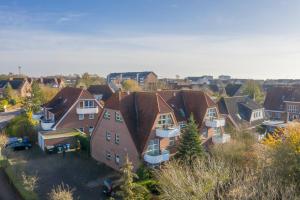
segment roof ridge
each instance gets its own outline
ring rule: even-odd
[[[174,112],[173,108],[170,106],[169,105],[160,94],[157,93],[157,95],[166,105],[166,106],[170,108],[172,112]]]

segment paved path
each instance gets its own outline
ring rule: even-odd
[[[0,112],[0,130],[5,127],[6,124],[12,119],[16,116],[20,114],[21,113],[20,109],[15,109],[17,110],[14,110],[6,112]]]
[[[21,198],[16,193],[14,189],[9,183],[7,178],[3,170],[1,168],[0,170],[0,200],[21,200]]]

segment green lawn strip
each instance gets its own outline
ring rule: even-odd
[[[17,174],[16,170],[14,170],[13,165],[10,164],[9,161],[6,161],[7,165],[5,169],[5,171],[10,181],[17,190],[22,198],[25,200],[36,200],[38,199],[38,195],[34,192],[28,191],[24,188],[22,181],[21,174]]]

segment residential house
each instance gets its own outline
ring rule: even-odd
[[[76,88],[66,87],[59,91],[59,93],[50,101],[43,106],[43,115],[41,123],[42,130],[53,130],[67,128],[75,128],[81,131],[81,132],[90,133],[92,132],[100,115],[102,111],[102,107],[92,94],[91,94],[86,90],[80,88]]]
[[[88,91],[80,88],[64,87],[66,88],[61,89],[57,95],[50,101],[43,106],[43,115],[41,119],[41,131],[39,131],[39,144],[44,151],[48,145],[58,145],[65,141],[73,141],[78,131],[82,134],[90,134],[92,133],[97,122],[102,113],[103,107]]]
[[[218,102],[218,107],[221,114],[226,118],[226,122],[234,127],[239,130],[244,129],[251,129],[262,123],[265,119],[264,110],[263,106],[262,106],[258,104],[247,96],[237,96],[233,97],[222,97]]]
[[[158,81],[157,75],[154,72],[150,71],[146,71],[142,72],[132,72],[114,73],[110,73],[107,77],[107,83],[116,82],[114,83],[118,84],[122,83],[125,80],[135,80],[139,85],[145,89],[147,89],[151,90],[156,89],[156,85]]]
[[[227,75],[221,75],[217,78],[222,81],[227,81],[231,79],[231,76]]]
[[[0,98],[3,97],[5,88],[9,86],[21,97],[26,97],[31,95],[31,81],[26,78],[17,78],[13,79],[5,80],[0,80]]]
[[[223,137],[223,131],[222,127],[226,121],[219,118],[216,104],[207,96],[202,92],[180,91],[163,91],[159,92],[135,92],[131,93],[117,92],[108,99],[105,105],[104,110],[94,131],[91,138],[91,154],[93,158],[117,170],[122,166],[125,157],[127,154],[136,169],[143,162],[150,166],[158,166],[162,163],[169,160],[172,155],[176,152],[176,147],[181,130],[185,127],[189,116],[193,113],[196,121],[199,125],[199,130],[202,134],[199,134],[205,144],[213,135],[217,136],[212,140],[217,143],[221,143],[227,141],[229,136]]]
[[[265,100],[264,105],[266,112],[267,116],[272,120],[278,120],[286,122],[289,122],[295,120],[299,120],[300,118],[300,88],[298,87],[282,87],[278,86],[276,87],[272,87],[267,90],[267,94]]]
[[[112,95],[114,92],[114,91],[110,86],[106,84],[107,85],[93,85],[89,86],[89,88],[87,89],[94,97],[96,99],[99,101],[103,101],[104,102],[108,100]]]
[[[43,84],[43,85],[55,88],[60,88],[64,87],[64,82],[63,78],[55,77],[42,77],[38,79],[38,83]]]

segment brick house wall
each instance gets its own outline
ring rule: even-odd
[[[149,73],[145,79],[144,82],[144,89],[149,90],[155,90],[156,88],[157,83],[158,81],[157,76],[153,73]]]
[[[123,164],[126,155],[128,155],[129,159],[133,164],[135,171],[140,165],[140,156],[132,139],[129,131],[127,127],[125,122],[117,122],[115,119],[115,112],[121,113],[120,111],[109,109],[104,110],[110,113],[110,119],[104,119],[102,114],[101,118],[95,130],[92,135],[91,142],[91,154],[94,159],[100,162],[104,163],[109,166],[118,171]],[[119,134],[120,139],[119,140],[119,144],[116,144],[115,139],[115,134]],[[112,135],[110,141],[107,141],[106,136],[107,131]],[[116,164],[115,157],[116,153],[120,158],[120,162]],[[111,160],[107,159],[106,156],[107,151],[111,153]]]

